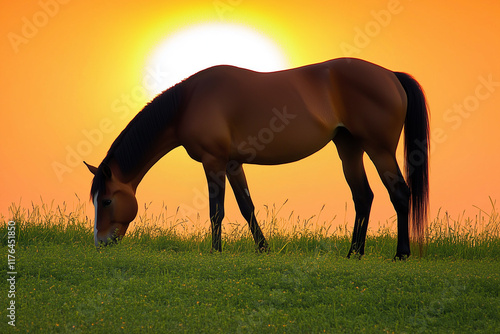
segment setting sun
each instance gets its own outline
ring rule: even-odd
[[[264,72],[285,69],[288,64],[286,57],[278,45],[269,38],[256,30],[243,25],[216,23],[206,23],[185,28],[174,33],[154,49],[145,67],[146,75],[153,71],[161,73],[162,79],[158,85],[152,85],[154,89],[149,89],[153,96],[178,82],[203,69],[216,65],[231,65]]]

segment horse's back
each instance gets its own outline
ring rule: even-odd
[[[255,72],[230,66],[217,66],[198,73],[188,81],[190,98],[181,127],[185,130],[184,145],[193,158],[200,160],[201,149],[217,142],[217,146],[224,146],[231,159],[242,162],[260,164],[275,164],[296,161],[313,153],[328,143],[336,123],[335,114],[331,112],[331,104],[327,97],[328,91],[325,85],[328,81],[328,76],[325,72],[323,85],[304,71],[293,70],[265,73]],[[204,137],[203,144],[194,142],[194,133],[197,138]]]
[[[357,59],[336,59],[326,62],[283,71],[264,73],[256,72],[231,66],[216,66],[200,72],[187,80],[189,100],[180,127],[183,137],[183,144],[193,158],[200,161],[207,147],[213,147],[233,159],[241,162],[263,164],[277,164],[299,160],[317,151],[332,139],[338,126],[344,126],[355,135],[365,136],[371,126],[385,122],[396,123],[404,121],[404,115],[395,116],[393,111],[403,104],[395,77],[390,71],[376,65]]]

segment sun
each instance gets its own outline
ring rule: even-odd
[[[241,25],[220,23],[205,23],[183,29],[169,36],[154,49],[146,64],[144,74],[157,81],[153,84],[147,86],[148,92],[154,96],[200,70],[216,65],[226,64],[263,72],[287,69],[288,60],[276,42],[251,27]]]

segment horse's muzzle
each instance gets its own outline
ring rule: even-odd
[[[96,232],[94,239],[95,245],[98,250],[101,246],[102,247],[113,245],[116,245],[121,238],[115,233],[104,235],[106,236],[98,236]]]
[[[119,238],[115,236],[111,237],[106,238],[108,239],[102,240],[97,240],[95,243],[96,248],[98,249],[102,247],[115,245],[118,244]]]

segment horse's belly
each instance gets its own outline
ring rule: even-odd
[[[316,152],[326,145],[333,137],[333,133],[331,129],[320,126],[316,124],[298,119],[294,119],[290,117],[289,122],[284,122],[280,123],[277,121],[250,133],[236,141],[233,142],[231,155],[230,158],[243,163],[271,165],[288,163],[302,159]]]

